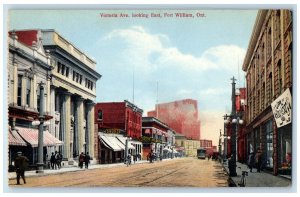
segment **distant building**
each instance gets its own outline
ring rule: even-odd
[[[197,149],[200,148],[200,140],[194,140],[188,139],[184,141],[185,156],[190,157],[197,157]]]
[[[200,141],[200,147],[206,149],[206,154],[211,155],[212,155],[213,151],[213,149],[212,140],[202,139]]]
[[[96,142],[98,151],[98,156],[100,163],[116,163],[124,161],[126,145],[126,141],[128,141],[128,150],[131,155],[142,155],[142,144],[139,140],[142,135],[142,116],[143,110],[139,108],[134,104],[126,100],[122,102],[113,102],[97,103],[95,106],[95,123],[97,126],[98,135],[99,137]]]
[[[142,136],[141,141],[143,142],[143,146],[144,158],[146,159],[147,155],[151,152],[156,154],[157,158],[163,157],[164,158],[171,158],[173,153],[175,153],[174,145],[175,143],[175,135],[173,131],[169,128],[170,127],[158,119],[154,117],[143,117],[142,120]]]
[[[167,124],[174,130],[178,133],[185,135],[188,139],[196,140],[200,140],[200,122],[198,116],[198,105],[196,100],[188,99],[184,99],[186,100],[182,100],[166,103],[157,104],[154,111],[152,111],[148,112],[148,116],[156,117]]]

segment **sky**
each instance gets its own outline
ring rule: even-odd
[[[213,145],[217,145],[220,128],[223,132],[223,115],[231,112],[231,79],[233,75],[238,79],[236,87],[245,87],[244,73],[242,69],[243,60],[246,53],[258,10],[219,10],[193,9],[185,10],[173,9],[142,10],[138,9],[130,10],[126,9],[120,10],[115,9],[109,10],[100,9],[84,10],[12,10],[8,11],[8,30],[16,29],[54,29],[61,35],[97,62],[96,69],[103,76],[96,84],[97,97],[95,102],[104,102],[129,100],[144,110],[144,115],[155,107],[156,102],[161,103],[190,98],[198,101],[199,113],[199,118],[201,122],[201,138],[206,139],[213,139]],[[176,13],[192,14],[193,17],[176,17]],[[142,17],[132,17],[133,14],[148,15],[148,18]],[[116,14],[118,17],[102,17],[108,14]],[[161,14],[162,17],[151,17],[151,13],[156,14]],[[120,17],[120,14],[127,14],[131,17],[125,18]]]

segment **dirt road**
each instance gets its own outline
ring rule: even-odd
[[[180,159],[175,159],[161,162],[149,163],[145,163],[136,165],[132,165],[128,167],[124,166],[102,169],[95,169],[51,175],[36,177],[27,177],[27,184],[23,185],[15,185],[16,180],[9,180],[9,186],[16,187],[227,187],[227,177],[224,173],[220,163],[215,161],[199,160],[195,158],[182,158]]]

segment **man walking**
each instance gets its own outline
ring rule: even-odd
[[[25,171],[27,167],[29,161],[27,157],[23,156],[22,157],[22,152],[18,152],[14,162],[16,170],[17,178],[17,185],[20,185],[20,177],[22,177],[24,184],[26,184],[25,175]]]
[[[85,162],[85,168],[88,169],[88,166],[91,158],[89,154],[89,152],[87,152],[84,158]]]

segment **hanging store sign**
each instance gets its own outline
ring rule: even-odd
[[[289,89],[286,90],[286,91],[275,100],[273,101],[271,105],[273,113],[277,126],[277,128],[279,128],[288,124],[291,123],[292,115],[292,105],[291,94]]]

